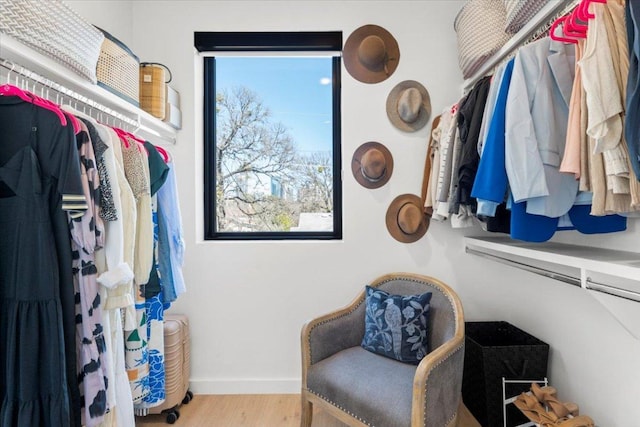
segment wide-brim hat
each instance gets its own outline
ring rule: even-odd
[[[393,159],[392,155],[386,146],[378,142],[371,141],[363,144],[355,150],[351,163],[351,167],[353,175],[357,182],[366,188],[373,189],[381,187],[389,181],[393,171]]]
[[[407,80],[399,83],[391,90],[387,98],[386,105],[386,111],[389,119],[394,126],[399,129],[408,132],[413,132],[418,130],[425,126],[428,122],[431,114],[431,109],[430,96],[426,88],[418,82],[413,80]]]
[[[378,83],[385,80],[393,74],[398,67],[400,56],[400,52],[398,44],[394,37],[385,29],[376,25],[368,24],[353,31],[346,41],[343,50],[343,58],[346,69],[353,78],[364,83]]]
[[[398,241],[405,243],[411,243],[416,241],[424,236],[429,226],[429,217],[424,213],[422,200],[418,196],[411,194],[403,194],[396,197],[389,206],[386,213],[386,225],[388,230],[392,237]]]

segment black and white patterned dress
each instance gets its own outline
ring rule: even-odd
[[[106,359],[110,355],[106,352],[105,339],[103,333],[102,304],[100,297],[94,251],[104,245],[104,225],[98,213],[99,190],[100,182],[93,149],[86,126],[82,124],[82,130],[76,137],[80,159],[82,183],[88,202],[88,208],[82,216],[74,218],[70,217],[69,226],[72,238],[73,262],[73,279],[76,292],[76,319],[78,354],[78,380],[83,398],[83,425],[90,427],[100,424],[107,410],[107,390]]]

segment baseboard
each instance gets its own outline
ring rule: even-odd
[[[199,379],[190,379],[190,390],[195,394],[285,394],[300,393],[301,383],[300,378],[294,379],[227,379],[221,380]]]

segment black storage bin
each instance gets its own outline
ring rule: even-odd
[[[466,333],[465,342],[465,354],[462,391],[463,401],[469,410],[483,427],[504,427],[502,378],[520,380],[543,380],[547,374],[549,346],[537,338],[504,321],[491,321],[489,322],[465,322]],[[528,421],[513,404],[507,406],[507,426],[517,426]],[[530,389],[530,383],[516,383],[506,386],[506,397],[515,396]]]

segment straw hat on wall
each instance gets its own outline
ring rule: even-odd
[[[343,58],[346,69],[353,78],[364,83],[378,83],[385,80],[393,74],[399,64],[400,52],[398,44],[394,37],[385,29],[376,25],[365,25],[355,30],[346,41],[343,50]]]

